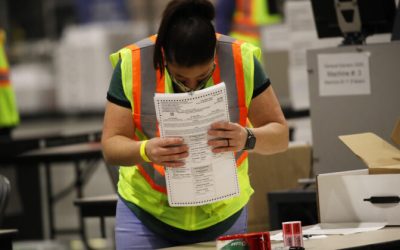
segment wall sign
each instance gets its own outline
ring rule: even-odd
[[[320,96],[330,96],[353,95],[369,95],[371,92],[370,80],[369,61],[370,52],[364,52],[362,53],[350,53],[328,54],[322,54],[318,55],[319,92]]]

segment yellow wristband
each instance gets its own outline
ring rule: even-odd
[[[147,162],[151,162],[151,161],[148,157],[146,153],[145,147],[148,141],[149,140],[145,140],[141,142],[140,149],[140,154],[142,159]]]

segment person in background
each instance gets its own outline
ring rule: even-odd
[[[270,14],[267,0],[217,0],[216,5],[216,31],[219,33],[231,36],[238,39],[249,42],[256,46],[261,47],[260,27],[264,25],[273,24],[281,22],[281,17],[277,14]]]
[[[264,154],[272,154],[284,151],[288,146],[288,127],[282,111],[271,84],[259,61],[261,50],[251,44],[224,35],[216,34],[212,22],[215,12],[213,5],[207,0],[173,0],[166,6],[157,34],[123,48],[110,56],[114,70],[107,96],[102,138],[103,154],[107,163],[119,166],[118,199],[116,214],[115,237],[116,249],[153,249],[213,240],[222,235],[245,233],[247,229],[247,211],[246,206],[253,191],[249,181],[248,170],[248,151]],[[175,168],[183,167],[190,150],[182,138],[160,138],[158,130],[153,98],[155,93],[182,93],[210,87],[221,82],[226,83],[231,121],[211,123],[208,134],[212,139],[207,142],[213,153],[235,152],[238,169],[238,178],[240,189],[240,195],[210,204],[186,207],[171,207],[168,203],[164,172],[166,167]]]
[[[20,123],[18,108],[17,109],[15,94],[10,81],[9,72],[9,66],[5,50],[6,35],[4,30],[0,28],[0,139],[11,139],[11,135],[12,129],[16,127]]]

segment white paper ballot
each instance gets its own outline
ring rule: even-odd
[[[185,161],[185,167],[171,168],[167,167],[165,173],[169,206],[191,206],[207,204],[232,197],[239,194],[239,188],[236,169],[236,163],[233,152],[215,154],[207,144],[209,137],[207,133],[211,123],[219,121],[229,121],[229,113],[226,89],[225,83],[221,83],[214,86],[201,90],[187,93],[169,94],[164,94],[156,93],[154,98],[157,117],[159,123],[160,133],[160,137],[182,137],[184,141],[189,147],[189,156]]]
[[[358,223],[321,223],[313,226],[307,229],[303,230],[303,235],[332,235],[339,234],[344,235],[358,233],[362,232],[375,231],[384,228],[388,223],[372,222],[360,222]]]

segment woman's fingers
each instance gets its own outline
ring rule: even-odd
[[[146,146],[146,151],[147,155],[151,161],[159,165],[170,167],[180,167],[185,165],[184,159],[189,156],[189,150],[188,145],[184,144],[183,138],[163,138],[158,137],[150,139]],[[211,139],[208,140],[208,145],[212,148],[212,152],[217,153],[232,151],[238,151],[242,150],[245,144],[247,135],[246,129],[239,124],[228,122],[216,122],[211,125],[208,131],[208,135]]]
[[[212,152],[217,153],[231,151],[239,151],[243,149],[246,139],[247,133],[245,129],[240,124],[228,122],[216,122],[211,125],[208,134],[211,138],[208,142],[208,145],[212,147]]]
[[[157,137],[151,139],[146,146],[146,152],[151,161],[157,164],[166,166],[170,167],[179,167],[184,165],[184,159],[188,157],[189,153],[188,152],[188,146],[185,144],[183,144],[183,138],[161,138]]]

